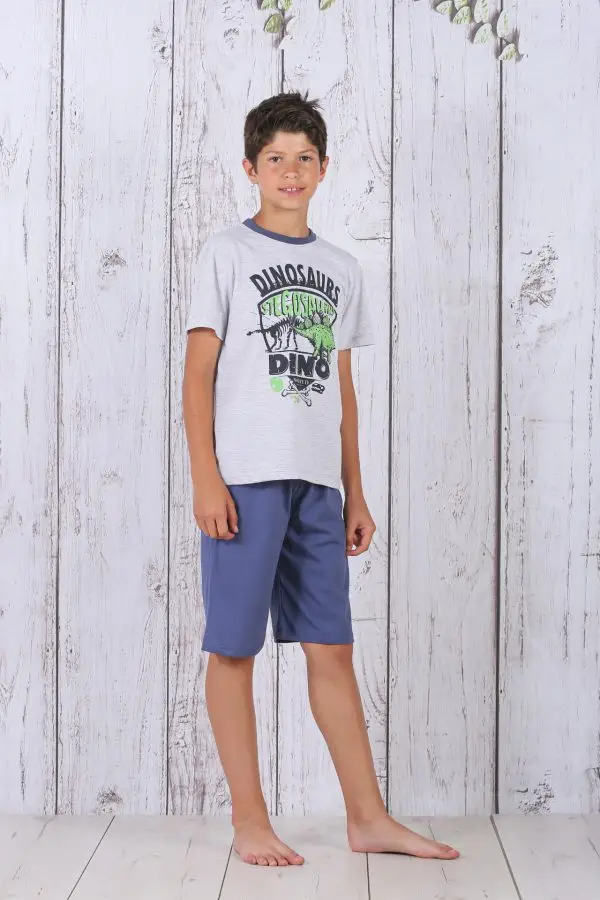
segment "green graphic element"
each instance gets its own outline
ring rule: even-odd
[[[273,317],[279,318],[283,316],[288,318],[297,317],[304,318],[313,316],[315,312],[323,314],[331,313],[332,308],[329,301],[308,291],[293,290],[285,289],[281,293],[275,294],[260,303],[260,308],[263,316],[268,318]]]
[[[308,407],[312,406],[311,391],[321,395],[326,387],[315,378],[326,379],[329,374],[323,364],[331,364],[332,351],[336,348],[333,327],[337,319],[337,311],[328,299],[309,290],[293,290],[285,289],[259,301],[258,308],[260,327],[246,331],[248,336],[262,334],[268,354],[278,354],[274,367],[269,363],[269,378],[271,389],[284,397],[291,396],[294,403],[298,404],[302,400]],[[303,338],[306,343],[299,348],[298,337]],[[311,363],[306,365],[310,354]]]
[[[329,364],[331,352],[335,347],[334,336],[331,327],[331,321],[330,317],[324,314],[315,313],[312,320],[305,318],[303,327],[295,326],[294,330],[299,334],[309,340],[313,348],[313,356],[326,359]]]

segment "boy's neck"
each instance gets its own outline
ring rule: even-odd
[[[307,224],[307,209],[297,210],[272,210],[262,208],[252,218],[255,224],[267,230],[290,237],[299,237],[303,238],[309,236],[310,230]]]

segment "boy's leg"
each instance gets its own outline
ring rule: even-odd
[[[263,646],[274,579],[289,516],[290,487],[282,481],[244,485],[228,485],[238,512],[239,531],[231,541],[221,541],[201,535],[203,600],[205,606],[206,624],[202,647],[210,653],[206,679],[206,696],[208,711],[219,754],[231,792],[233,811],[232,820],[235,830],[234,848],[245,861],[262,865],[301,864],[304,860],[277,838],[271,826],[260,784],[252,677],[254,657]]]
[[[313,716],[327,743],[341,785],[347,812],[348,839],[352,850],[364,852],[397,852],[415,856],[449,859],[459,856],[459,852],[448,845],[425,838],[400,824],[387,814],[378,786],[359,692],[352,661],[353,644],[328,645],[302,642],[307,661],[309,697]]]
[[[256,725],[252,685],[254,657],[236,658],[211,653],[208,662],[205,691],[209,717],[232,798],[232,823],[235,829],[234,848],[245,862],[262,865],[275,865],[302,864],[304,859],[278,839],[271,826],[260,782],[258,759]]]
[[[387,814],[378,788],[362,705],[352,663],[353,637],[349,596],[349,566],[346,551],[346,537],[341,494],[337,489],[308,483],[298,483],[279,563],[276,599],[272,611],[275,639],[300,641],[307,658],[310,705],[315,719],[328,745],[339,778],[347,809],[349,842],[353,850],[374,852],[388,851],[428,857],[453,858],[459,854],[448,846],[424,838],[401,825]]]

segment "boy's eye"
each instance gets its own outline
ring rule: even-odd
[[[275,162],[282,158],[281,157],[276,155],[268,158],[270,162]],[[302,155],[300,158],[303,160],[309,161],[309,163],[312,159],[312,157],[308,155]]]

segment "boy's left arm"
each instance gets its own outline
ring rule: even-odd
[[[341,434],[342,458],[342,478],[345,494],[344,517],[346,528],[346,551],[348,556],[356,556],[366,551],[370,544],[376,527],[368,509],[363,493],[360,468],[358,434],[358,414],[356,398],[352,379],[351,350],[345,349],[338,352],[338,360],[342,411]]]

